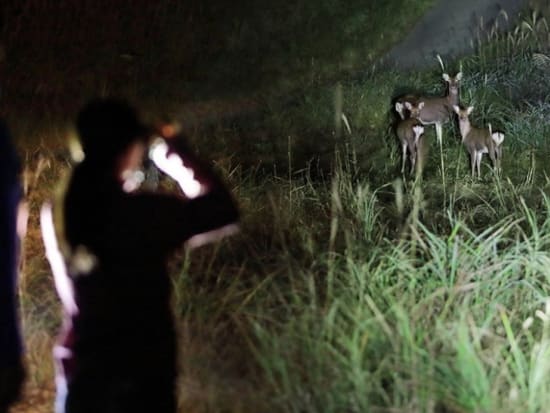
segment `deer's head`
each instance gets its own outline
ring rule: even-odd
[[[453,78],[446,73],[443,74],[443,78],[447,84],[448,88],[449,94],[457,95],[459,91],[459,85],[462,78],[462,72],[458,72]]]

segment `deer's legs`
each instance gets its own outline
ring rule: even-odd
[[[408,144],[404,143],[402,145],[402,166],[401,171],[402,175],[404,173],[407,154],[407,145]]]
[[[414,173],[416,161],[416,155],[417,157],[416,150],[413,148],[414,149],[410,150],[410,155],[411,171],[411,175],[415,174]]]
[[[479,151],[477,151],[476,154],[476,161],[477,169],[478,179],[481,179],[480,169],[481,159],[482,161],[483,152]]]
[[[437,140],[440,147],[442,146],[442,124],[438,122],[436,122],[435,125]]]

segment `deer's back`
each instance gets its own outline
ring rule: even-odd
[[[422,125],[416,118],[408,118],[399,122],[396,128],[396,133],[398,137],[401,141],[405,141],[412,142],[414,139],[414,134],[413,127],[417,125]]]
[[[420,120],[424,123],[428,124],[438,122],[444,122],[448,121],[450,117],[451,109],[447,97],[434,97],[432,98],[423,98],[418,100],[424,102],[424,106],[420,112]]]
[[[494,147],[494,143],[491,137],[489,130],[484,128],[476,128],[472,127],[472,128],[464,140],[464,143],[469,150],[484,151],[492,151]]]

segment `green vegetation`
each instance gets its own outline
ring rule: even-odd
[[[548,32],[547,21],[535,13],[509,36],[491,34],[489,45],[481,45],[477,54],[452,63],[450,71],[463,70],[462,103],[477,106],[475,124],[492,126],[506,131],[503,177],[496,178],[485,162],[482,181],[470,179],[467,157],[452,126],[445,129],[444,143],[445,181],[441,176],[434,132],[428,131],[432,146],[422,179],[405,178],[405,182],[387,185],[399,176],[399,156],[391,130],[387,129],[391,98],[403,92],[420,90],[441,94],[440,69],[423,73],[375,73],[367,78],[309,94],[289,112],[275,111],[272,132],[290,134],[288,167],[299,168],[290,148],[302,147],[314,136],[316,148],[338,148],[312,157],[317,162],[303,163],[301,172],[290,173],[273,212],[285,273],[271,272],[272,280],[256,293],[256,304],[247,316],[255,330],[255,353],[280,411],[339,412],[343,411],[534,412],[543,410],[547,404],[548,341],[549,245],[547,138],[550,132]],[[342,111],[351,122],[351,134],[333,123],[339,95],[343,96]],[[312,180],[312,173],[325,178]]]
[[[460,97],[464,104],[476,106],[472,122],[479,127],[488,123],[506,133],[502,177],[493,176],[488,159],[483,159],[481,181],[469,178],[469,162],[455,125],[444,126],[443,144],[444,180],[433,128],[426,128],[430,147],[422,177],[400,176],[400,155],[393,132],[392,98],[407,92],[442,95],[441,69],[435,60],[433,69],[421,72],[367,71],[361,76],[352,73],[363,64],[358,58],[348,65],[344,56],[361,55],[361,44],[352,41],[365,18],[354,1],[345,8],[322,2],[315,20],[343,13],[341,24],[350,30],[343,38],[319,41],[314,70],[307,71],[297,57],[319,27],[300,24],[313,3],[304,1],[289,26],[275,24],[288,15],[288,8],[262,10],[251,4],[234,14],[241,17],[225,21],[234,28],[234,54],[245,61],[247,45],[263,51],[264,34],[279,27],[304,27],[304,36],[271,52],[294,55],[296,66],[279,67],[284,58],[262,63],[277,70],[272,90],[262,77],[248,77],[250,90],[263,96],[265,104],[245,117],[209,123],[189,132],[192,145],[212,160],[230,184],[243,210],[242,233],[221,243],[181,255],[174,260],[174,306],[178,319],[182,351],[180,392],[182,411],[203,412],[541,412],[550,404],[550,300],[550,209],[548,165],[550,126],[550,33],[545,15],[531,14],[510,34],[491,33],[475,54],[446,64],[448,72],[464,71]],[[36,215],[32,215],[22,287],[23,311],[32,367],[30,380],[38,385],[51,381],[51,368],[42,364],[58,322],[56,299],[41,252]],[[40,156],[50,162],[30,194],[32,211],[52,192],[56,179],[68,169],[60,144],[63,127],[46,115],[46,128],[32,129],[34,123],[16,122],[24,95],[15,107],[6,110],[21,137],[26,131],[33,135],[22,143],[29,170],[33,170]],[[117,82],[106,89],[150,103],[150,112],[173,106],[178,94],[172,66],[163,64],[157,72],[144,71],[127,94]],[[185,98],[213,96],[225,55],[218,55],[219,49],[208,49],[197,68],[212,65],[198,85],[193,77],[179,79],[178,87],[190,85]],[[94,92],[100,75],[92,77],[75,102]],[[160,7],[156,24],[169,22],[175,15]],[[228,12],[220,6],[198,14],[203,17]],[[53,113],[72,99],[59,93]],[[373,51],[388,47],[373,40]],[[164,42],[162,47],[175,48],[174,42]],[[189,42],[203,39],[200,31]],[[14,84],[8,85],[9,96],[13,96]],[[219,93],[232,95],[231,87]],[[272,19],[271,27],[259,22]],[[292,99],[279,98],[291,92]]]

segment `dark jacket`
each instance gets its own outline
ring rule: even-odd
[[[19,184],[19,162],[14,148],[11,143],[9,133],[5,124],[0,121],[0,368],[20,362],[21,350],[21,338],[17,320],[16,301],[16,289],[19,243],[16,231],[17,210],[21,197],[21,188]]]
[[[238,217],[236,208],[229,194],[221,188],[201,197],[191,200],[173,195],[122,192],[119,183],[107,176],[98,176],[96,169],[88,169],[85,161],[75,169],[66,194],[64,204],[64,228],[67,241],[73,251],[82,246],[97,259],[97,267],[89,274],[72,274],[79,313],[74,322],[77,352],[86,352],[88,344],[94,347],[93,352],[97,353],[99,347],[105,345],[107,353],[114,354],[120,344],[118,359],[130,350],[127,346],[152,348],[165,345],[164,340],[172,340],[170,304],[170,285],[166,265],[170,254],[192,236],[235,223]]]
[[[63,223],[64,235],[71,252],[82,251],[96,263],[92,269],[80,269],[68,259],[69,274],[73,281],[78,314],[73,316],[70,331],[65,333],[63,346],[73,355],[62,361],[69,386],[68,411],[74,411],[71,406],[94,404],[101,406],[116,404],[115,411],[173,411],[173,387],[176,374],[175,330],[171,311],[170,288],[167,260],[174,250],[192,237],[233,224],[238,220],[238,212],[229,192],[220,185],[214,185],[209,193],[191,200],[173,194],[147,193],[125,193],[118,182],[95,165],[88,165],[86,159],[74,169],[63,202]],[[115,400],[106,390],[110,385],[118,395]],[[126,396],[120,396],[122,387]]]

